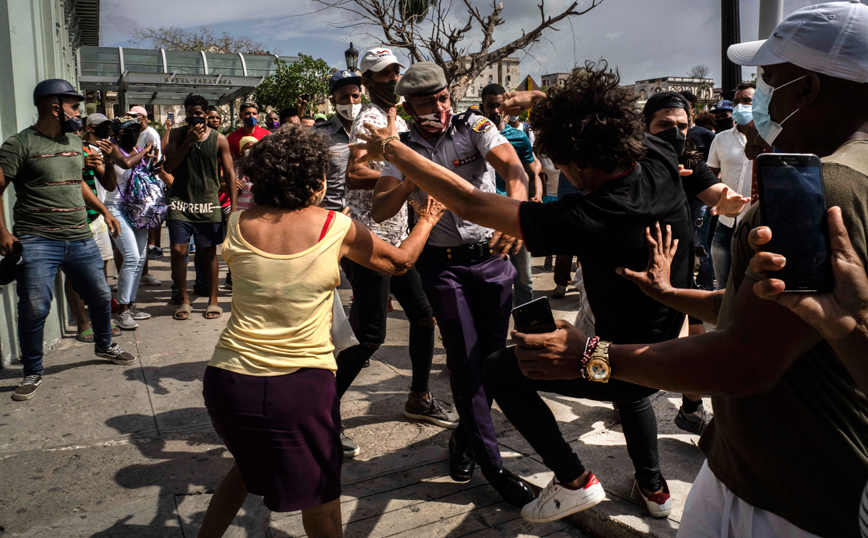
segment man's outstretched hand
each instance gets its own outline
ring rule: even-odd
[[[868,279],[865,268],[853,247],[843,220],[840,208],[836,206],[828,209],[828,223],[832,252],[831,264],[835,282],[833,290],[827,293],[783,293],[786,285],[782,280],[769,278],[769,272],[783,269],[787,260],[781,255],[769,252],[761,252],[760,248],[771,240],[772,230],[764,226],[750,230],[749,243],[757,252],[750,262],[751,271],[765,278],[754,284],[753,291],[759,297],[775,301],[789,309],[814,328],[827,340],[839,340],[848,336],[855,328],[868,333]]]
[[[714,217],[720,215],[722,216],[734,218],[739,216],[750,201],[751,198],[743,197],[728,187],[726,185],[721,192],[720,196],[716,204],[710,208],[711,213]]]
[[[552,380],[559,379],[575,379],[582,376],[581,365],[585,346],[587,342],[587,336],[567,321],[561,320],[556,320],[557,330],[551,333],[535,334],[526,334],[513,331],[511,336],[516,346],[515,350],[519,365],[525,376],[532,379]]]
[[[643,293],[653,298],[659,297],[672,288],[670,280],[670,272],[671,264],[677,251],[679,239],[672,240],[671,225],[666,225],[664,234],[658,221],[655,226],[653,235],[650,228],[645,228],[645,237],[649,252],[648,264],[644,271],[634,271],[624,267],[617,268],[616,273],[639,286]]]

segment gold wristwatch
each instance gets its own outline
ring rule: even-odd
[[[597,344],[585,366],[587,378],[592,381],[606,383],[609,381],[611,370],[609,359],[609,349],[611,342],[601,340]]]

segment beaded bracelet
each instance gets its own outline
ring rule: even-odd
[[[600,337],[596,336],[592,337],[589,337],[586,343],[581,365],[582,377],[586,379],[589,379],[586,368],[585,368],[598,344],[600,341]]]

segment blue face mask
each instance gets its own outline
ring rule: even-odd
[[[750,124],[753,120],[752,105],[743,104],[739,104],[733,111],[732,116],[733,121],[740,125],[746,125]]]
[[[252,127],[256,126],[258,122],[258,118],[254,116],[245,117],[243,121],[245,125]]]
[[[774,92],[806,77],[802,76],[776,88],[771,87],[760,77],[757,78],[757,87],[753,98],[752,113],[755,127],[760,135],[769,145],[773,145],[774,141],[782,130],[782,125],[800,109],[797,109],[779,123],[773,121],[770,116],[769,111],[769,107]]]

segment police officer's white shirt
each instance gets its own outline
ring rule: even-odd
[[[710,147],[707,163],[709,167],[720,169],[721,181],[732,190],[744,197],[750,198],[752,185],[752,163],[745,155],[746,137],[734,127],[715,136]],[[719,222],[730,228],[734,227],[737,218],[727,217],[720,215]]]
[[[481,191],[495,193],[495,171],[486,159],[490,150],[498,146],[509,143],[488,119],[472,113],[463,113],[453,117],[451,126],[439,138],[425,139],[413,126],[410,131],[408,144],[411,149],[434,162],[451,170]],[[447,210],[430,234],[428,244],[439,247],[451,247],[488,241],[493,234],[493,230],[462,219]],[[403,182],[404,176],[392,163],[387,163],[381,175],[395,177]],[[420,204],[424,204],[427,194],[419,188],[410,195]]]

